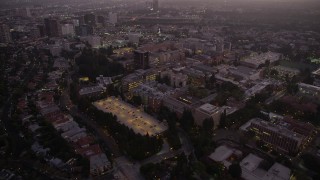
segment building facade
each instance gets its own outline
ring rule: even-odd
[[[2,24],[1,26],[0,24],[0,42],[3,43],[10,43],[12,42],[12,38],[10,33],[10,29],[6,24]]]
[[[45,30],[47,34],[47,36],[52,37],[59,37],[61,34],[61,26],[58,20],[57,19],[47,18],[45,19],[44,20],[45,26]]]
[[[149,66],[149,52],[145,51],[136,50],[135,52],[134,50],[134,60],[135,68],[138,69],[147,69]]]
[[[288,127],[288,123],[280,123],[276,124],[257,118],[250,120],[251,122],[249,129],[255,132],[256,136],[261,140],[266,143],[269,144],[279,151],[289,153],[297,153],[302,147],[302,145],[306,139],[306,137],[289,129]]]

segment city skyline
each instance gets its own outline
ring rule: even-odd
[[[1,0],[0,8],[0,179],[50,179],[167,180],[187,179],[208,180],[319,180],[320,174],[320,1],[314,0],[65,0],[17,0],[13,1]]]

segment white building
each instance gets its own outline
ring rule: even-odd
[[[109,23],[116,25],[114,24],[116,24],[118,20],[117,13],[114,13],[110,12],[109,15]]]
[[[222,146],[217,147],[214,152],[209,155],[209,158],[214,161],[223,164],[227,169],[233,163],[227,160],[233,155],[235,155],[239,157],[242,156],[242,152],[236,149],[234,149],[224,145],[220,145]]]
[[[243,159],[240,163],[241,169],[242,169],[242,173],[241,177],[244,179],[249,180],[289,180],[290,178],[291,170],[288,168],[278,163],[273,164],[273,166],[267,171],[259,167],[260,163],[263,162],[263,159],[253,154],[249,154],[248,156]]]
[[[99,48],[101,45],[101,37],[97,36],[85,36],[87,37],[82,37],[81,39],[88,42],[92,48]]]
[[[78,19],[72,19],[72,22],[74,26],[79,26],[80,24]]]
[[[200,126],[202,126],[203,121],[208,118],[212,118],[214,122],[214,130],[217,126],[218,127],[220,119],[221,113],[221,111],[219,107],[212,105],[208,103],[206,103],[195,110],[194,115],[195,123]]]
[[[93,96],[101,94],[105,91],[105,88],[98,85],[99,86],[96,86],[86,87],[79,90],[79,95],[82,96]]]
[[[268,60],[271,63],[273,63],[281,59],[281,55],[280,53],[270,52],[265,52],[267,53],[256,54],[258,53],[253,53],[249,56],[242,59],[240,63],[245,66],[247,66],[253,68],[257,68],[261,65],[265,64]]]
[[[65,36],[73,36],[75,35],[75,31],[74,26],[73,24],[62,24],[61,27],[62,35]]]

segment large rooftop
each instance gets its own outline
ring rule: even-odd
[[[260,167],[260,163],[262,163],[263,159],[253,154],[250,154],[244,158],[241,162],[240,165],[242,169],[242,175],[241,175],[243,179],[258,180],[289,180],[290,178],[291,170],[288,168],[278,163],[273,164],[271,168],[268,169],[268,171],[265,170]]]
[[[259,165],[263,160],[263,159],[253,154],[250,154],[242,160],[240,164],[242,168],[246,169],[247,171],[251,172],[257,169]]]
[[[221,162],[225,160],[230,157],[233,153],[234,150],[224,145],[222,145],[215,149],[215,151],[211,154],[210,154],[209,158],[217,162]]]
[[[265,52],[267,53],[262,53],[260,54],[254,53],[242,60],[244,62],[252,64],[256,66],[257,68],[260,64],[264,64],[268,59],[271,63],[276,61],[280,59],[281,55],[281,54],[273,52]]]
[[[215,106],[208,103],[205,104],[199,107],[200,110],[205,113],[210,114],[210,115],[218,112],[219,110],[219,108]]]

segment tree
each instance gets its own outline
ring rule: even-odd
[[[297,84],[298,82],[298,80],[296,76],[294,76],[290,78],[288,74],[286,74],[285,77],[286,84],[286,88],[287,92],[291,94],[295,94],[297,93],[299,89]]]
[[[110,55],[109,56],[113,54],[113,47],[111,46],[109,46],[106,53],[108,54],[106,55]]]
[[[226,124],[226,108],[223,113],[221,115],[219,124],[219,128],[225,128]]]
[[[279,74],[277,70],[273,69],[270,71],[270,75],[273,76],[278,76],[278,74]]]
[[[213,132],[212,131],[214,127],[214,122],[212,118],[212,117],[209,118],[204,119],[204,121],[203,121],[202,125],[205,131],[209,132]]]
[[[180,125],[181,123],[182,128],[188,132],[190,131],[194,124],[194,119],[191,111],[189,110],[184,110],[184,111],[180,120]]]
[[[305,77],[303,81],[304,83],[309,84],[313,84],[314,81],[314,77],[313,79],[311,72],[309,68],[306,68],[303,72],[303,73]]]
[[[241,177],[242,171],[241,167],[240,167],[239,163],[236,163],[229,166],[229,168],[228,173],[229,171],[229,173],[232,177],[237,179]]]
[[[131,100],[132,100],[132,103],[138,106],[140,106],[142,103],[142,98],[139,96],[134,95]]]
[[[164,76],[162,79],[159,75],[157,78],[157,80],[159,83],[163,83],[169,86],[171,85],[171,81],[169,77],[170,76]]]
[[[319,172],[320,161],[314,156],[310,154],[305,154],[300,157],[303,159],[303,163],[305,167],[315,172]]]
[[[216,83],[216,81],[215,74],[212,74],[208,80],[207,79],[206,86],[207,88],[212,89],[215,87]]]
[[[270,66],[270,60],[269,59],[265,61],[265,66],[268,67]]]

